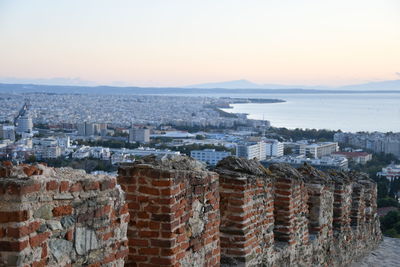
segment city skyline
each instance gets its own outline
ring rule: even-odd
[[[0,4],[0,32],[2,39],[0,46],[0,81],[10,76],[15,79],[52,80],[56,77],[80,77],[76,78],[58,78],[59,81],[75,85],[94,85],[99,84],[127,86],[178,86],[243,79],[247,79],[259,84],[266,83],[333,86],[399,79],[400,45],[399,19],[400,3],[394,0],[376,1],[337,1],[329,3],[318,1],[281,1],[277,2],[247,1],[149,1],[14,1],[2,0]]]

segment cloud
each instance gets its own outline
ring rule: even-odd
[[[396,75],[400,77],[400,72],[395,72]]]

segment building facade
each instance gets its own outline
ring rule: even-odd
[[[339,147],[337,142],[323,142],[321,143],[316,143],[308,145],[305,148],[305,152],[306,156],[310,156],[313,158],[317,159],[322,157],[331,155],[333,153],[338,151]]]
[[[266,159],[266,146],[264,142],[250,142],[246,143],[238,144],[236,150],[236,156],[242,158],[249,159],[253,159],[255,158],[259,160],[263,160]]]
[[[266,156],[271,157],[280,157],[284,155],[284,144],[276,140],[267,140],[266,142],[265,140],[266,152]]]
[[[229,156],[231,156],[231,153],[227,151],[217,151],[214,149],[206,149],[202,150],[195,150],[191,151],[191,155],[190,156],[195,159],[208,164],[209,165],[215,165],[221,160]]]
[[[382,168],[382,171],[377,173],[377,176],[384,177],[388,179],[389,180],[393,180],[399,178],[400,178],[400,165],[396,165],[392,164],[386,167]]]
[[[337,156],[341,157],[345,157],[350,161],[352,161],[358,164],[365,164],[369,161],[372,160],[372,154],[365,152],[348,152],[338,151],[340,152],[336,152],[332,153],[332,156],[336,157]]]
[[[17,123],[17,127],[16,129],[17,133],[28,133],[32,132],[33,128],[33,124],[32,119],[29,115],[25,115],[18,118]]]
[[[129,131],[129,142],[133,142],[146,143],[150,142],[150,130],[146,127],[135,127],[133,126]]]

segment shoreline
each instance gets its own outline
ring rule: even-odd
[[[247,116],[251,114],[248,113],[238,113],[228,112],[222,109],[233,109],[232,104],[254,104],[252,103],[259,104],[266,104],[283,103],[288,101],[281,99],[273,99],[253,98],[237,98],[225,97],[221,97],[220,99],[229,101],[228,106],[224,105],[218,105],[211,108],[213,109],[219,113],[222,117],[228,117],[232,118],[233,117],[238,118],[238,114],[243,114]],[[250,120],[254,120],[252,119],[248,118]]]

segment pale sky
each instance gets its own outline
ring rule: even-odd
[[[400,72],[400,0],[193,0],[0,0],[0,78],[7,77],[37,79],[48,79],[56,77],[75,77],[100,84],[111,84],[117,80],[122,85],[153,86],[180,86],[201,83],[245,79],[258,83],[268,83],[314,85],[340,85],[376,81],[400,79],[396,72]]]

